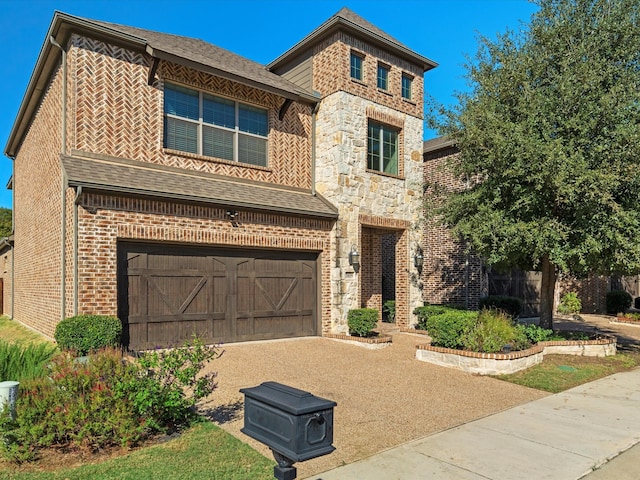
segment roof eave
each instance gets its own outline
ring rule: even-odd
[[[154,198],[160,198],[211,205],[222,207],[232,207],[240,209],[265,211],[266,212],[274,212],[291,215],[298,215],[334,219],[338,217],[338,212],[322,212],[299,209],[294,207],[286,208],[261,205],[249,202],[241,202],[237,201],[229,202],[185,194],[178,194],[160,191],[155,191],[103,184],[92,182],[73,179],[68,182],[69,187],[81,187],[86,191],[90,191],[131,195]]]
[[[187,59],[153,47],[149,44],[146,49],[147,53],[156,58],[174,63],[230,80],[234,82],[265,91],[276,94],[285,98],[297,101],[302,101],[306,103],[318,103],[319,99],[310,94],[306,94],[302,92],[295,93],[285,90],[260,82],[249,79],[243,76],[234,74],[230,72]]]
[[[421,66],[425,72],[438,66],[437,63],[411,50],[404,46],[390,41],[376,33],[369,30],[346,19],[341,17],[333,17],[315,30],[291,48],[267,65],[268,70],[273,70],[283,65],[287,62],[335,31],[343,28],[350,30],[359,35],[365,36],[376,44],[392,51],[401,57],[409,60]]]

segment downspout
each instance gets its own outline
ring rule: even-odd
[[[13,320],[14,318],[14,314],[13,310],[14,306],[14,267],[13,269],[14,261],[14,246],[8,240],[8,238],[2,238],[2,246],[6,246],[10,249],[11,253],[11,314],[10,319]]]
[[[61,206],[62,204],[61,232],[61,319],[65,319],[66,307],[66,238],[66,179],[63,173],[61,185]],[[61,55],[62,71],[63,75],[62,82],[61,143],[62,143],[61,154],[66,155],[67,149],[66,149],[67,105],[67,62],[65,49],[55,40],[53,36],[49,36],[49,42],[61,51]]]
[[[312,138],[311,153],[311,191],[312,195],[316,196],[316,125],[317,113],[321,103],[317,103],[314,107],[312,113],[312,130],[311,134]]]
[[[12,162],[12,197],[12,229],[11,231],[14,236],[14,244],[11,249],[11,317],[10,317],[12,321],[14,319],[15,279],[15,191],[16,187],[15,182],[15,157],[11,158]]]
[[[82,186],[78,186],[74,200],[74,236],[73,243],[74,281],[73,289],[74,295],[74,306],[73,315],[78,316],[78,222],[78,208],[80,197],[83,191]]]

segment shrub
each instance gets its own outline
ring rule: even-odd
[[[559,313],[564,314],[578,314],[581,310],[582,307],[581,302],[576,292],[569,292],[563,296],[559,304],[557,309]]]
[[[387,300],[383,305],[382,309],[384,314],[385,312],[386,314],[386,320],[384,321],[391,323],[395,322],[396,307],[396,303],[395,300]]]
[[[45,366],[53,356],[57,349],[55,346],[46,343],[36,344],[29,344],[23,347],[17,344],[11,344],[0,340],[0,380],[14,380],[20,382],[42,376],[46,373]]]
[[[526,336],[522,330],[516,327],[511,318],[506,312],[493,309],[489,310],[485,309],[480,312],[476,319],[475,324],[462,335],[462,343],[464,349],[477,352],[494,353],[502,351],[504,346],[507,345],[514,349],[523,349],[529,346]]]
[[[0,450],[7,459],[17,462],[35,459],[39,449],[51,446],[74,449],[95,450],[113,445],[135,445],[155,432],[171,430],[189,424],[195,417],[194,406],[197,401],[210,394],[215,388],[215,373],[201,375],[203,366],[218,356],[216,347],[207,347],[196,339],[182,347],[174,350],[149,352],[137,359],[126,361],[119,350],[111,348],[101,350],[90,356],[86,363],[80,363],[66,351],[53,358],[48,377],[43,377],[21,383],[16,408],[16,417],[13,421],[7,411],[0,414]]]
[[[613,290],[606,293],[606,305],[607,313],[612,314],[622,313],[630,307],[632,303],[632,296],[627,292],[623,290]]]
[[[480,298],[480,309],[493,309],[502,310],[513,318],[518,318],[522,310],[522,302],[519,298],[505,295],[490,295],[485,297]]]
[[[92,351],[107,347],[115,347],[119,345],[122,331],[122,326],[121,322],[117,317],[101,315],[79,315],[64,319],[57,325],[54,333],[54,337],[59,346],[63,350],[71,350],[77,352],[78,355],[86,355]]]
[[[374,309],[362,308],[360,309],[353,309],[348,311],[348,323],[349,333],[356,336],[365,337],[371,336],[374,328],[376,327],[378,319],[378,311]]]
[[[520,325],[516,326],[524,333],[530,343],[535,344],[544,341],[550,340],[553,335],[553,330],[549,329],[545,329],[533,324],[526,325]]]
[[[441,305],[424,305],[426,306],[416,307],[413,312],[418,318],[418,322],[416,328],[422,330],[427,330],[426,325],[427,321],[430,316],[438,315],[450,311],[456,311],[461,310],[454,307],[447,306]]]
[[[473,326],[478,316],[477,312],[457,310],[445,307],[445,311],[441,313],[432,315],[428,315],[426,322],[426,329],[429,335],[432,339],[432,345],[437,346],[456,349],[463,348],[463,337]]]

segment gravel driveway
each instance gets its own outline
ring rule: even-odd
[[[547,395],[543,392],[422,362],[415,359],[415,344],[425,343],[424,337],[406,333],[395,333],[392,345],[380,350],[372,350],[335,340],[320,337],[226,345],[222,356],[211,364],[210,368],[218,373],[218,387],[207,404],[211,418],[224,429],[272,459],[269,449],[240,432],[243,425],[243,397],[239,392],[240,388],[256,386],[265,381],[276,381],[337,402],[334,412],[334,444],[336,451],[329,455],[297,464],[299,478],[304,478],[368,456],[400,444],[471,421]]]

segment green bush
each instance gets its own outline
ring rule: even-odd
[[[115,347],[119,345],[122,332],[122,324],[118,317],[102,315],[80,315],[64,319],[57,325],[54,334],[55,339],[61,349],[75,351],[79,355],[86,355],[92,351],[107,347]]]
[[[427,316],[426,325],[426,329],[429,335],[432,339],[432,345],[437,346],[455,349],[459,349],[464,347],[463,342],[464,335],[473,327],[478,316],[478,312],[458,310],[447,307],[444,312]]]
[[[478,315],[474,325],[462,335],[463,349],[478,352],[493,353],[502,352],[504,345],[509,345],[511,349],[520,350],[530,346],[525,334],[522,330],[516,327],[511,318],[506,312],[499,310],[492,309],[490,310],[484,309]]]
[[[14,421],[7,410],[0,414],[0,451],[5,458],[17,463],[36,459],[40,448],[49,447],[94,451],[112,445],[132,446],[158,432],[175,430],[190,423],[196,417],[193,408],[196,402],[213,392],[216,386],[214,372],[203,376],[201,372],[205,365],[218,356],[217,350],[195,340],[178,349],[146,353],[138,359],[125,360],[119,350],[111,348],[100,350],[89,356],[87,362],[80,362],[67,352],[58,355],[51,361],[48,377],[43,377],[21,383],[16,408],[16,416]]]
[[[384,314],[385,313],[386,313],[386,317],[385,321],[390,323],[394,323],[395,321],[396,308],[396,304],[395,300],[389,300],[385,301],[382,308]],[[385,318],[384,316],[383,319]]]
[[[519,298],[505,295],[489,295],[480,299],[480,309],[493,309],[502,310],[513,318],[518,318],[522,310],[522,302]]]
[[[416,328],[422,330],[426,330],[427,319],[431,316],[438,315],[446,312],[453,311],[459,311],[460,309],[453,307],[442,305],[424,305],[426,306],[416,307],[413,312],[418,318],[418,322]]]
[[[9,380],[14,380],[20,382],[42,376],[46,373],[45,365],[50,361],[57,349],[55,346],[46,343],[36,344],[28,344],[24,347],[17,344],[11,344],[0,340],[0,381]]]
[[[533,324],[529,324],[527,325],[519,325],[517,326],[524,334],[530,343],[535,344],[544,341],[550,340],[553,335],[553,330],[549,329],[545,329]]]
[[[557,309],[559,313],[564,314],[577,314],[580,312],[582,307],[581,302],[576,292],[569,292],[562,297]]]
[[[626,311],[631,305],[633,300],[631,295],[627,292],[623,290],[613,290],[606,293],[606,305],[607,313],[612,314],[622,313]]]
[[[374,309],[362,308],[360,309],[353,309],[348,312],[348,323],[349,333],[356,336],[365,337],[371,336],[374,328],[376,327],[378,319],[378,311]]]

